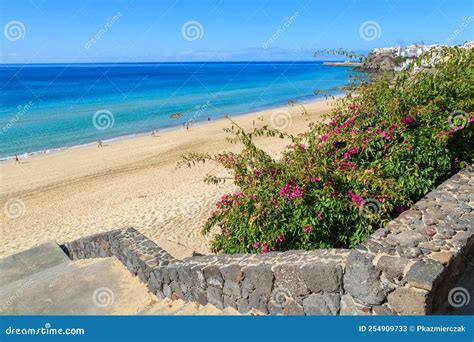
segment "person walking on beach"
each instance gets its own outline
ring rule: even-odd
[[[97,141],[98,147],[103,147],[103,145],[101,139],[98,139]]]
[[[15,164],[20,164],[20,160],[18,156],[18,155],[15,154]]]

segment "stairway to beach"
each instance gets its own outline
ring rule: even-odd
[[[166,299],[162,300],[155,296],[114,257],[95,259],[71,260],[55,242],[48,242],[37,247],[0,259],[0,314],[5,315],[160,315],[232,315],[239,314],[236,310],[229,308],[221,310],[211,305],[201,306],[179,300]]]

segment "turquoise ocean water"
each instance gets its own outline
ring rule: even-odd
[[[304,101],[316,99],[313,91],[320,88],[331,94],[340,94],[339,88],[348,83],[352,72],[350,67],[322,66],[320,62],[234,62],[230,63],[196,63],[86,64],[0,65],[0,160],[16,154],[21,155],[89,143],[99,139],[103,140],[182,125],[190,120],[197,122],[219,117],[224,114],[235,115],[286,104],[289,99]],[[177,119],[169,118],[175,112],[181,112],[182,116]]]

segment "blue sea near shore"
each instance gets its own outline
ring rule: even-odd
[[[199,121],[230,115],[235,115],[286,104],[289,99],[303,101],[315,99],[314,90],[324,90],[331,95],[340,93],[339,88],[348,83],[352,72],[350,67],[322,66],[320,62],[243,62],[217,63],[131,63],[109,64],[56,64],[0,65],[0,160],[15,154],[20,155],[89,143],[99,139],[103,140],[182,125],[190,120]],[[182,112],[182,117],[169,118],[175,112]]]

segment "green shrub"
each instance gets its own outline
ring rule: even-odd
[[[471,162],[473,147],[473,71],[473,50],[446,47],[443,51],[443,61],[434,68],[414,73],[412,69],[403,71],[390,82],[385,76],[357,86],[356,95],[350,94],[339,100],[325,122],[316,124],[312,123],[307,132],[294,136],[266,127],[247,133],[234,124],[232,132],[245,148],[239,153],[224,152],[218,155],[196,154],[184,156],[183,163],[188,165],[211,160],[223,165],[233,176],[240,192],[223,196],[203,229],[206,234],[216,225],[220,230],[211,243],[213,252],[238,253],[246,252],[263,253],[276,250],[355,247],[376,229],[383,226],[456,170]],[[293,144],[283,152],[281,159],[275,160],[253,143],[253,137],[262,135],[290,138]],[[220,182],[220,178],[209,176],[207,181]]]

